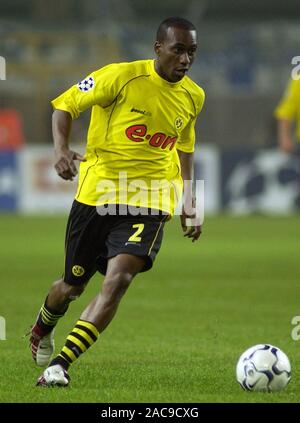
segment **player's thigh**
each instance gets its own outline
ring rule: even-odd
[[[105,239],[104,226],[102,223],[102,218],[97,213],[96,207],[90,206],[74,201],[70,214],[67,227],[65,245],[65,270],[63,280],[68,284],[77,286],[86,284],[96,271],[96,259],[105,244]]]
[[[145,261],[143,257],[136,256],[131,254],[122,253],[108,259],[106,277],[114,277],[115,275],[119,275],[125,279],[127,278],[129,281],[138,273],[143,269],[145,265]]]
[[[137,215],[139,216],[117,216],[115,220],[114,224],[109,233],[106,241],[107,251],[107,259],[123,254],[137,257],[143,260],[145,264],[137,272],[149,270],[152,266],[161,245],[163,237],[163,229],[166,216]],[[137,262],[137,267],[139,266]]]

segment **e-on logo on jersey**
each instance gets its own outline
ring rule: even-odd
[[[133,125],[127,128],[125,132],[129,139],[135,142],[143,142],[145,139],[149,141],[149,145],[153,147],[165,149],[169,146],[169,150],[173,149],[177,141],[177,137],[169,136],[161,132],[157,132],[152,135],[147,134],[147,126],[142,124],[143,125]]]
[[[78,265],[74,265],[72,268],[72,272],[74,276],[79,277],[81,277],[85,272],[84,268],[82,266]]]

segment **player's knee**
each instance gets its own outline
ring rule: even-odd
[[[83,292],[85,288],[85,285],[77,285],[79,286],[72,285],[68,285],[66,290],[66,294],[68,301],[73,301],[77,300]]]
[[[128,273],[121,272],[117,272],[119,273],[115,273],[108,278],[105,282],[103,288],[104,294],[106,298],[110,300],[114,300],[120,298],[125,292],[129,286],[134,276]]]
[[[126,290],[130,284],[133,278],[133,275],[129,273],[121,272],[117,272],[113,277],[113,282],[118,289],[122,290]]]
[[[54,284],[66,301],[70,302],[76,300],[82,294],[84,290],[86,285],[75,286],[67,283],[62,279],[60,280],[55,282]]]
[[[85,288],[85,286],[83,285],[79,286],[70,286],[70,288],[68,294],[68,299],[71,301],[73,301],[80,297],[80,296],[83,292]]]

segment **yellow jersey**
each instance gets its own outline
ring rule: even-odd
[[[177,149],[189,153],[194,152],[195,138],[195,124],[197,116],[202,108],[205,96],[203,90],[187,76],[175,83],[168,82],[157,74],[154,67],[154,60],[142,60],[133,62],[110,64],[94,72],[52,101],[53,108],[69,112],[73,120],[87,109],[92,108],[91,118],[87,138],[85,162],[81,162],[76,200],[87,205],[122,204],[161,210],[172,215],[182,193],[182,180]]]
[[[295,80],[291,79],[284,94],[275,111],[275,116],[280,119],[286,119],[292,121],[296,121],[296,136],[300,142],[300,80]]]

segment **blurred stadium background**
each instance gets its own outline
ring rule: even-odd
[[[91,71],[111,62],[155,57],[152,48],[157,26],[164,17],[181,15],[195,22],[199,35],[199,52],[190,74],[206,91],[207,101],[197,125],[198,142],[196,176],[206,182],[205,196],[206,212],[215,213],[224,210],[240,213],[256,211],[271,213],[289,213],[299,209],[299,157],[281,154],[277,149],[276,129],[273,111],[283,92],[292,69],[291,58],[299,54],[300,25],[300,3],[294,0],[191,0],[153,1],[127,0],[63,0],[47,3],[41,0],[0,2],[0,54],[6,62],[6,80],[0,80],[0,211],[61,211],[69,208],[75,186],[59,180],[52,169],[53,155],[51,148],[51,111],[50,100],[71,85],[79,81]],[[89,113],[73,123],[72,143],[84,146]]]

